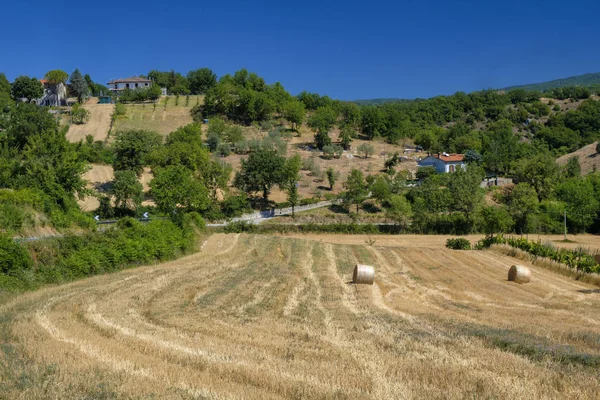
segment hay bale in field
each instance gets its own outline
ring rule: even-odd
[[[374,267],[366,265],[357,264],[354,269],[353,274],[353,283],[358,284],[367,284],[372,285],[374,281]]]
[[[531,271],[529,268],[519,265],[514,265],[509,269],[508,276],[508,280],[516,282],[521,284],[530,282],[531,278]]]

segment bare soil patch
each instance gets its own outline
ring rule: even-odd
[[[110,104],[97,104],[98,98],[91,98],[83,107],[90,112],[90,119],[86,124],[78,125],[72,124],[69,129],[66,135],[67,139],[72,142],[78,142],[85,139],[86,135],[91,135],[94,137],[94,141],[103,141],[107,139],[111,123],[112,115],[114,111],[114,105]]]

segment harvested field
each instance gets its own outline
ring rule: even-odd
[[[112,116],[114,109],[114,105],[110,104],[97,104],[98,100],[97,98],[91,98],[83,107],[90,112],[90,119],[86,124],[78,125],[71,125],[66,135],[67,139],[72,142],[78,142],[85,139],[86,135],[91,135],[94,137],[94,141],[103,141],[107,139],[108,133],[110,128]]]
[[[134,269],[21,295],[0,306],[0,336],[3,340],[0,355],[0,385],[7,398],[85,398],[210,398],[257,399],[320,398],[324,399],[497,398],[594,398],[600,391],[600,291],[594,287],[525,263],[532,270],[533,280],[525,286],[506,281],[507,270],[516,260],[490,251],[451,251],[442,246],[407,240],[397,245],[375,246],[269,236],[216,234],[207,239],[200,252],[174,262]],[[358,286],[348,284],[356,262],[376,266],[375,284]]]

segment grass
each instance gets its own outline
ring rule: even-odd
[[[0,309],[0,397],[55,398],[317,398],[321,399],[406,398],[592,398],[599,392],[600,326],[588,322],[599,318],[600,300],[589,285],[545,270],[536,271],[537,280],[525,286],[506,283],[505,268],[515,259],[492,251],[452,252],[442,244],[423,246],[429,238],[415,238],[413,244],[391,246],[382,238],[369,245],[363,238],[335,236],[336,244],[328,242],[325,236],[311,240],[242,234],[213,234],[199,253],[174,261],[96,277],[4,299]],[[348,285],[355,263],[360,262],[376,266],[376,285]]]
[[[196,105],[198,100],[202,101],[203,96],[191,96],[188,105],[186,106],[185,96],[180,96],[178,105],[174,105],[176,101],[175,96],[168,96],[160,99],[155,108],[152,103],[138,104],[126,104],[126,114],[116,119],[113,129],[113,131],[136,129],[141,129],[155,131],[161,134],[166,135],[180,127],[193,122],[190,112],[191,108]]]

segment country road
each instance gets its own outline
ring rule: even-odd
[[[111,123],[112,116],[114,109],[114,104],[97,104],[99,98],[90,98],[83,107],[90,112],[90,119],[86,124],[78,125],[72,124],[69,129],[66,135],[67,139],[72,142],[78,142],[81,140],[85,140],[86,135],[91,135],[94,137],[94,141],[103,141],[107,138]]]

